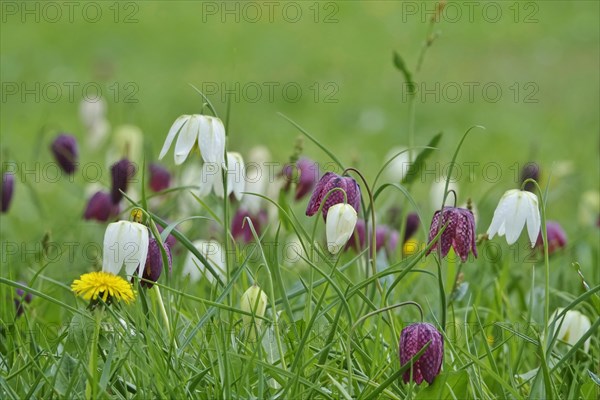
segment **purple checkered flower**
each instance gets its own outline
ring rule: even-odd
[[[471,211],[463,208],[449,207],[444,207],[443,212],[439,210],[434,213],[429,233],[429,241],[430,243],[444,225],[448,222],[448,225],[442,234],[441,239],[441,256],[445,257],[448,253],[452,246],[456,254],[460,256],[462,263],[466,261],[470,250],[476,258],[477,256],[477,251],[475,243],[475,226],[474,217]],[[436,242],[431,248],[428,253],[438,248],[439,243]]]
[[[285,191],[289,190],[292,182],[296,182],[295,200],[299,200],[309,193],[317,183],[319,179],[319,169],[318,164],[311,160],[306,158],[300,158],[295,165],[289,164],[285,165],[281,174],[284,178],[286,182],[284,188]]]
[[[523,167],[521,171],[521,185],[528,179],[532,179],[538,182],[540,175],[540,169],[538,164],[534,162],[530,162]],[[531,192],[535,191],[535,185],[531,182],[527,182],[524,187],[524,190]]]
[[[123,158],[111,166],[111,175],[112,179],[111,198],[113,203],[116,204],[121,200],[123,196],[121,191],[126,192],[129,180],[134,176],[136,172],[135,165],[128,160],[127,158]]]
[[[76,139],[71,135],[65,134],[61,134],[52,142],[51,149],[54,157],[65,173],[69,174],[73,174],[77,166],[78,150]]]
[[[359,209],[361,197],[360,188],[356,181],[350,177],[343,177],[331,172],[327,172],[319,181],[316,186],[307,207],[306,215],[311,216],[317,213],[323,200],[332,189],[339,188],[345,192],[347,197],[347,203],[353,207],[357,213]],[[326,220],[328,209],[335,204],[344,203],[345,196],[340,190],[335,190],[326,199],[322,209],[324,219]]]
[[[245,243],[249,243],[255,240],[249,223],[245,219],[247,216],[252,222],[252,224],[259,238],[263,229],[268,224],[268,216],[266,210],[262,209],[257,213],[253,213],[242,207],[240,207],[232,219],[231,226],[231,231],[232,235],[236,240],[240,240]]]
[[[399,348],[399,356],[401,365],[406,365],[427,343],[431,342],[424,353],[413,363],[412,367],[405,371],[403,375],[403,379],[404,383],[408,383],[411,379],[411,368],[412,370],[412,380],[419,385],[425,379],[430,385],[440,372],[443,358],[444,348],[443,336],[432,324],[426,323],[415,323],[404,328],[401,333]]]
[[[86,220],[96,220],[100,222],[105,222],[114,217],[119,213],[119,204],[112,204],[111,196],[108,192],[98,191],[89,200],[85,210],[83,218]]]
[[[159,279],[163,269],[163,261],[159,243],[153,238],[149,239],[148,251],[142,277],[143,281],[140,281],[140,286],[148,288],[152,288],[154,283]],[[169,270],[171,270],[172,258],[169,245],[165,241],[164,245],[168,260]]]
[[[548,241],[548,250],[549,254],[553,253],[557,250],[565,247],[567,243],[567,237],[565,232],[559,223],[554,221],[547,221],[546,225]],[[535,246],[539,248],[543,248],[543,240],[542,235],[540,230]]]
[[[151,190],[155,192],[159,192],[168,188],[169,188],[171,176],[169,172],[165,167],[160,164],[156,163],[151,163],[149,166],[149,171],[150,175],[149,186]]]

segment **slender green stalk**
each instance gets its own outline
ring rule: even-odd
[[[90,347],[88,367],[89,377],[86,386],[86,400],[97,399],[98,376],[97,365],[98,357],[97,352],[99,340],[100,330],[104,310],[103,312],[104,303],[99,309],[95,311],[95,320],[94,331]]]

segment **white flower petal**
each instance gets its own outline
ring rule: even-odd
[[[225,146],[225,139],[226,141],[225,130],[222,121],[216,117],[202,116],[203,118],[198,135],[198,144],[204,161],[209,162],[220,163],[224,162]]]
[[[238,201],[242,199],[245,188],[245,170],[244,161],[240,153],[234,152],[227,152],[228,164],[228,174],[227,178],[228,186],[227,190],[229,196],[232,192]]]
[[[506,222],[507,216],[516,203],[516,198],[514,197],[519,190],[509,190],[502,196],[496,209],[495,209],[491,224],[487,231],[487,233],[490,239],[497,233],[501,236],[505,235],[506,226]]]
[[[527,229],[530,242],[532,248],[534,247],[540,232],[541,222],[540,214],[538,206],[538,200],[536,195],[532,193],[528,192],[523,192],[527,197],[527,203],[529,210],[527,216]]]
[[[529,211],[529,207],[526,198],[519,193],[516,197],[516,203],[509,213],[506,218],[506,239],[508,244],[511,245],[517,241],[525,225]]]
[[[326,227],[327,246],[330,253],[337,254],[347,242],[352,234],[356,225],[357,219],[357,214],[353,207],[348,204],[339,203],[330,207],[327,214]]]
[[[196,115],[192,115],[187,123],[182,128],[176,143],[174,157],[176,166],[182,164],[186,159],[196,143],[197,139],[197,135],[199,126],[199,122],[200,118]]]
[[[159,155],[159,159],[161,159],[165,156],[171,145],[176,135],[184,124],[190,119],[190,115],[182,115],[175,120],[169,131],[164,144]]]
[[[114,274],[115,275],[119,274],[122,266],[124,257],[123,253],[120,249],[120,246],[118,238],[120,236],[120,232],[123,228],[123,223],[127,221],[118,221],[120,222],[111,223],[107,226],[104,237],[103,244],[103,260],[102,271]]]

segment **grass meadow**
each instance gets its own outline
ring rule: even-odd
[[[597,399],[600,395],[600,162],[599,2],[592,1],[324,1],[272,2],[172,1],[20,2],[0,1],[0,137],[1,173],[14,176],[14,190],[2,188],[0,287],[0,398],[395,399]],[[156,261],[163,271],[152,288],[143,287],[136,273],[133,280],[134,301],[91,302],[73,293],[72,283],[86,273],[106,270],[107,227],[116,221],[139,221],[159,244]],[[363,221],[363,243],[355,236],[335,255],[327,248],[332,239],[323,217],[305,215],[316,179],[298,196],[305,175],[281,176],[286,165],[308,158],[322,175],[327,171],[355,179],[360,187],[359,221]],[[174,159],[176,143],[158,160],[169,131],[179,116],[199,114],[221,118],[226,132],[226,152],[238,152],[247,167],[217,174],[214,190],[205,173],[209,151],[199,143],[181,164]],[[555,234],[546,222],[559,223],[567,242],[532,246],[525,231],[510,245],[506,236],[487,235],[499,202],[507,190],[523,188],[523,171],[536,164],[535,181],[542,236]],[[442,367],[432,383],[403,380],[432,342],[408,363],[400,363],[400,333],[412,323],[430,322],[444,338]],[[453,248],[445,257],[430,238],[431,219],[442,204],[472,210],[477,257],[472,250],[464,262]],[[103,221],[83,218],[93,193],[116,191],[110,167],[125,156],[136,166],[115,212]],[[59,133],[67,133],[77,140],[77,166],[72,174],[65,173],[50,147]],[[170,175],[170,183],[156,192],[151,186],[151,163],[159,163]],[[84,103],[104,104],[99,124],[91,127]],[[243,295],[256,283],[266,297]],[[218,196],[217,185],[244,193]],[[420,218],[415,230],[405,221],[410,213]],[[386,231],[381,247],[372,227]],[[347,203],[351,191],[333,191]],[[261,212],[243,217],[246,208]],[[505,224],[517,224],[516,212]],[[199,249],[198,241],[213,245]]]

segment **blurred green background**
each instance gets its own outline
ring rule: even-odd
[[[104,149],[87,149],[78,110],[84,84],[98,84],[108,104],[108,115],[112,128],[126,123],[139,126],[145,135],[147,160],[155,160],[172,122],[181,114],[200,113],[202,99],[189,85],[219,90],[208,95],[223,119],[227,114],[226,88],[234,88],[229,115],[229,149],[246,154],[251,146],[266,145],[277,162],[284,162],[292,155],[299,132],[276,113],[283,113],[308,130],[345,163],[362,169],[372,181],[391,147],[408,145],[408,100],[403,78],[392,62],[393,51],[400,53],[413,73],[427,33],[434,2],[373,1],[267,3],[168,1],[78,3],[71,10],[62,2],[2,2],[1,57],[2,104],[0,115],[2,161],[27,164],[53,161],[47,147],[58,130],[72,133],[81,140],[80,162],[105,160]],[[435,38],[416,77],[417,87],[431,92],[417,94],[415,145],[424,145],[439,131],[445,132],[439,150],[429,162],[448,163],[461,136],[471,125],[481,124],[488,129],[472,133],[459,156],[459,162],[498,163],[503,174],[498,182],[487,181],[480,166],[471,179],[462,174],[460,202],[488,193],[478,231],[485,231],[500,193],[515,185],[515,167],[530,161],[540,162],[545,180],[556,161],[549,203],[549,218],[561,220],[569,234],[576,234],[577,208],[582,190],[599,190],[599,3],[595,1],[502,2],[449,2],[434,29]],[[18,181],[11,213],[2,217],[2,238],[33,243],[47,231],[64,240],[89,235],[100,239],[105,226],[80,220],[87,201],[81,174],[75,174],[75,185],[64,179],[57,183]],[[427,204],[432,177],[413,186],[414,196],[423,205]],[[304,154],[321,161],[329,161],[317,147],[305,140]],[[42,93],[48,82],[63,89],[57,100],[54,92]],[[70,82],[77,82],[72,99],[67,88]],[[164,161],[172,168],[172,149]],[[268,86],[275,88],[271,99]]]

